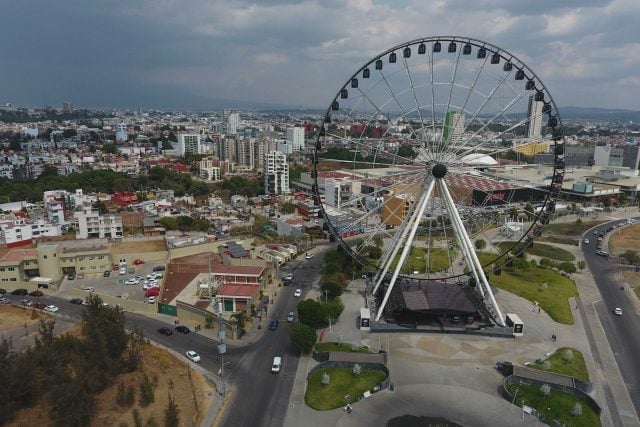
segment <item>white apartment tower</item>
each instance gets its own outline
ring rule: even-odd
[[[265,155],[264,162],[264,176],[265,194],[272,195],[286,194],[290,192],[289,185],[289,168],[287,160],[287,156],[283,153],[276,151],[270,151]]]
[[[178,134],[178,150],[181,155],[194,154],[201,154],[202,150],[201,145],[200,134]]]
[[[99,238],[112,238],[123,236],[122,217],[119,215],[100,215],[98,211],[88,207],[79,212],[74,212],[74,217],[76,232],[76,239]]]
[[[127,125],[122,121],[116,125],[116,141],[119,142],[125,142],[128,140],[128,136]]]
[[[223,132],[227,135],[236,135],[239,123],[239,114],[237,110],[231,109],[224,109],[223,112]]]
[[[287,142],[291,145],[293,151],[302,151],[304,147],[305,132],[305,128],[301,127],[293,127],[291,128],[287,128],[286,135]]]
[[[526,131],[528,139],[541,139],[542,121],[543,116],[542,111],[544,103],[541,101],[535,101],[534,95],[529,97],[528,112],[528,116],[529,120],[526,125]]]

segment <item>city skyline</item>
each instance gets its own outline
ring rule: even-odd
[[[640,11],[640,4],[630,0],[591,0],[558,2],[544,1],[526,5],[502,0],[486,0],[469,4],[455,0],[447,0],[432,4],[416,1],[291,2],[274,0],[257,4],[195,1],[188,4],[170,1],[159,4],[143,1],[132,4],[121,1],[87,3],[74,0],[61,4],[38,1],[5,5],[0,20],[0,35],[12,42],[1,45],[0,52],[7,60],[0,83],[1,102],[10,102],[16,105],[62,105],[66,100],[83,107],[218,108],[226,102],[246,103],[325,108],[351,74],[375,55],[406,40],[435,35],[463,35],[491,42],[521,58],[546,84],[558,105],[638,110],[640,50],[634,18]]]

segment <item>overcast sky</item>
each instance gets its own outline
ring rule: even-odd
[[[571,106],[640,109],[640,0],[327,0],[307,1],[261,0],[256,2],[208,0],[0,0],[0,103],[9,102],[19,106],[59,105],[66,100],[77,106],[206,108],[209,99],[237,100],[325,108],[347,78],[374,55],[407,40],[436,35],[454,35],[474,37],[497,45],[521,58],[545,83],[559,106]]]

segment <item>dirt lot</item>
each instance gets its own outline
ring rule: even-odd
[[[625,227],[621,229],[614,230],[609,240],[609,249],[611,253],[618,254],[625,252],[627,250],[633,250],[640,251],[640,223],[636,223]]]
[[[128,253],[156,252],[161,251],[165,251],[166,249],[165,241],[162,239],[160,240],[148,240],[140,241],[124,242],[112,243],[111,250],[113,254]]]
[[[32,325],[37,325],[40,319],[48,318],[48,315],[43,312],[37,311],[39,310],[25,309],[10,305],[0,305],[0,333],[11,330],[18,327],[23,328],[26,322],[30,330]]]
[[[92,426],[109,426],[134,425],[133,408],[137,409],[145,425],[152,416],[157,425],[163,425],[164,412],[168,401],[168,392],[172,388],[175,401],[180,410],[180,425],[199,425],[203,415],[216,395],[215,387],[209,384],[199,372],[189,368],[186,360],[178,359],[164,350],[148,345],[143,353],[143,369],[152,380],[157,382],[155,393],[155,402],[144,408],[138,405],[139,385],[142,381],[143,374],[141,371],[125,374],[114,380],[113,384],[97,397]],[[46,402],[41,405],[18,412],[13,422],[9,426],[48,426],[52,423],[47,416],[48,412]],[[0,306],[0,330],[24,325],[25,322],[37,322],[37,318],[32,320],[32,310],[27,311],[11,306]],[[117,387],[121,380],[125,386],[133,384],[136,392],[136,403],[130,408],[122,408],[116,404]],[[47,316],[43,313],[36,313],[36,316]]]

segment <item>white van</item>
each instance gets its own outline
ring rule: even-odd
[[[277,356],[275,357],[274,357],[271,370],[271,373],[279,373],[282,365],[282,358]]]
[[[121,266],[119,272],[120,275],[126,275],[127,273],[127,267],[125,266]]]

